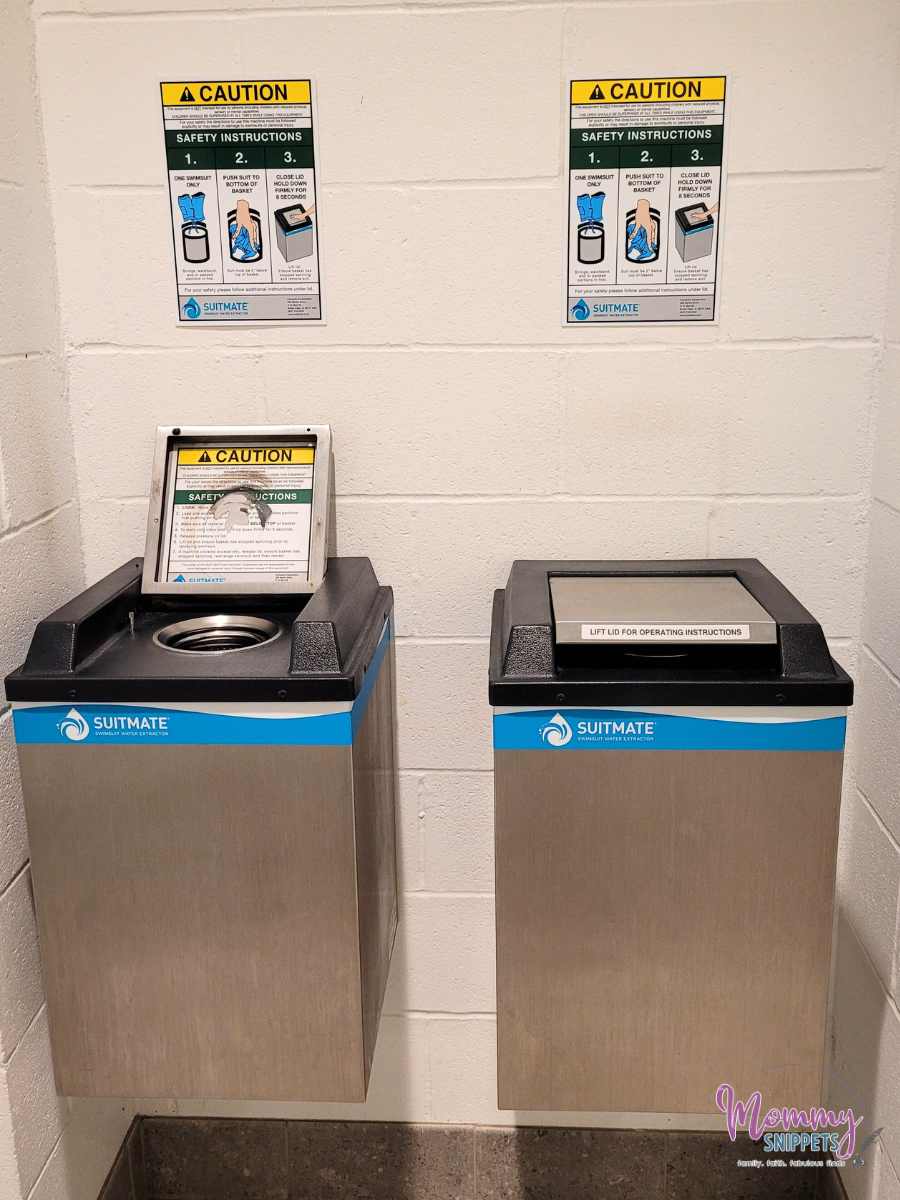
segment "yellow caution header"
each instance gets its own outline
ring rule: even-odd
[[[572,81],[571,86],[571,104],[579,104],[677,102],[724,101],[726,76],[718,77],[694,77],[643,79],[608,79]]]
[[[315,455],[314,447],[307,446],[257,446],[253,447],[241,446],[232,447],[212,446],[178,450],[178,465],[219,467],[226,466],[276,466],[313,464]]]
[[[251,81],[161,82],[162,102],[164,106],[185,106],[287,104],[309,103],[311,91],[310,80],[263,80]]]

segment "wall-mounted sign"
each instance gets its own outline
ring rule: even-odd
[[[261,80],[251,81],[164,82],[161,87],[179,322],[322,322],[324,316],[320,261],[315,135],[311,80]]]
[[[569,164],[566,207],[564,324],[713,322],[718,313],[724,166],[725,76],[687,76],[649,79],[615,78],[571,81],[569,88],[567,123]]]

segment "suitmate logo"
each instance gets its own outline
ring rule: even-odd
[[[624,744],[653,742],[656,731],[656,721],[633,714],[623,714],[621,719],[611,714],[600,714],[596,717],[578,718],[573,726],[558,710],[538,731],[542,744],[552,748],[563,748],[574,741],[575,747],[582,745]]]
[[[572,740],[573,732],[571,727],[561,713],[557,712],[540,730],[540,737],[545,744],[554,748],[558,748],[566,745]]]
[[[60,734],[70,741],[79,742],[87,738],[90,732],[89,724],[80,712],[72,707],[58,726]]]

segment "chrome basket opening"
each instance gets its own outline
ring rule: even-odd
[[[175,652],[197,654],[222,654],[255,648],[267,644],[279,636],[282,631],[281,626],[274,621],[254,616],[235,614],[216,614],[180,621],[164,627],[154,634],[154,642],[162,648]]]

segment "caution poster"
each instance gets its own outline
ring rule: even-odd
[[[250,81],[162,82],[161,91],[179,322],[323,322],[324,313],[320,263],[319,219],[316,171],[317,158],[311,80],[262,80]]]
[[[675,78],[615,78],[571,81],[568,99],[568,184],[565,226],[565,325],[572,326],[594,323],[683,323],[716,321],[720,296],[726,81],[725,76],[687,76]]]

